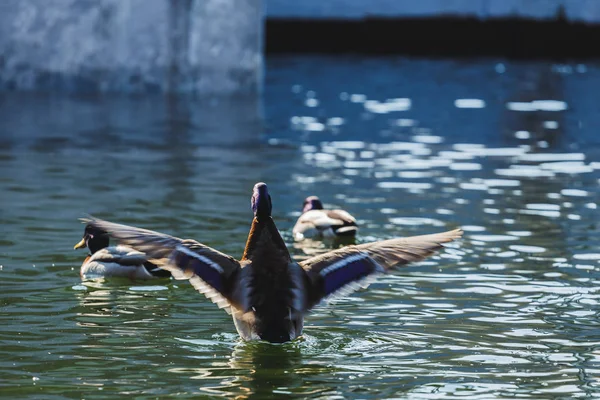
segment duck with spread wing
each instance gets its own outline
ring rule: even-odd
[[[278,343],[293,340],[302,334],[304,318],[309,311],[323,300],[328,300],[337,295],[344,295],[357,288],[365,285],[375,276],[395,267],[424,259],[443,247],[442,243],[447,243],[462,237],[462,229],[435,234],[393,239],[344,247],[297,263],[293,260],[271,216],[272,204],[266,183],[259,182],[254,186],[251,204],[254,215],[243,256],[239,261],[234,258],[191,239],[182,239],[153,231],[114,223],[94,218],[84,220],[91,225],[106,231],[120,242],[147,255],[149,261],[170,272],[175,279],[188,279],[195,288],[232,315],[237,331],[244,340],[262,340]]]

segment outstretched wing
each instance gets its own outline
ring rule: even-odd
[[[193,240],[180,238],[153,231],[110,222],[94,218],[90,218],[83,221],[106,231],[121,243],[146,254],[148,260],[161,268],[169,271],[175,279],[188,279],[193,286],[221,308],[225,308],[227,312],[231,312],[230,305],[237,303],[233,288],[234,276],[240,271],[240,264],[234,258]]]
[[[91,217],[89,218],[80,218],[82,222],[90,224],[109,233],[113,238],[117,239],[120,243],[128,246],[147,255],[149,261],[161,266],[167,263],[172,251],[185,240],[165,234],[149,230],[111,222]]]
[[[375,276],[397,266],[424,259],[443,247],[442,243],[448,243],[461,237],[463,232],[459,229],[442,233],[387,240],[345,247],[300,262],[301,266],[307,271],[311,285],[308,302],[308,310],[324,299],[331,299],[338,296],[347,294],[362,286],[368,285]]]

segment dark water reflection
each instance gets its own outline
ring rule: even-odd
[[[574,398],[598,395],[600,343],[598,304],[599,233],[596,221],[600,162],[599,111],[595,95],[600,87],[600,71],[595,65],[561,65],[481,60],[472,61],[293,57],[270,59],[263,105],[252,99],[81,98],[0,94],[0,219],[5,231],[0,237],[0,394],[15,398],[77,398],[132,397],[323,398]],[[367,290],[318,309],[307,319],[304,338],[284,345],[240,342],[229,317],[183,282],[79,281],[78,268],[84,255],[71,249],[83,231],[76,219],[87,213],[199,240],[239,258],[250,222],[249,192],[256,181],[266,181],[271,187],[278,226],[298,259],[328,249],[319,243],[292,245],[290,232],[304,196],[317,193],[327,205],[345,207],[360,220],[362,241],[433,232],[463,225],[466,239],[429,260],[380,279]]]

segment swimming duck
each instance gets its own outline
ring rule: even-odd
[[[82,278],[100,277],[124,277],[137,280],[139,279],[143,280],[168,277],[171,275],[168,271],[160,268],[148,261],[146,255],[129,247],[121,245],[117,246],[109,247],[109,236],[106,231],[88,223],[85,228],[83,238],[74,247],[74,249],[88,248],[90,253],[85,259],[80,270],[80,274]]]
[[[355,218],[347,212],[341,209],[325,210],[321,201],[317,196],[309,196],[304,200],[302,214],[298,219],[292,231],[295,240],[302,240],[306,238],[314,239],[319,238],[332,238],[339,237],[350,238],[356,235],[358,228]]]
[[[262,340],[279,343],[295,339],[302,334],[305,315],[323,300],[330,300],[340,295],[344,295],[361,286],[366,286],[373,277],[394,267],[424,259],[443,247],[442,243],[448,243],[461,237],[463,230],[457,229],[446,232],[428,235],[393,239],[344,247],[298,262],[293,260],[271,216],[272,202],[266,184],[261,182],[254,185],[251,204],[254,215],[243,255],[239,261],[232,257],[191,239],[183,239],[152,231],[92,218],[87,220],[93,226],[109,232],[112,237],[129,246],[146,254],[149,260],[172,273],[174,279],[188,279],[196,289],[233,316],[234,323],[241,338],[245,340]]]

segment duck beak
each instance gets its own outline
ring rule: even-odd
[[[83,239],[75,245],[74,248],[75,249],[79,249],[84,248],[86,247],[86,243],[85,238],[81,238]]]

